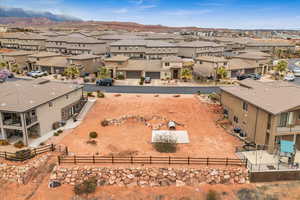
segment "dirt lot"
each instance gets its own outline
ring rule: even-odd
[[[138,95],[128,94],[117,97],[112,94],[107,94],[105,98],[98,100],[90,111],[81,125],[65,136],[59,143],[69,146],[69,151],[78,154],[94,154],[98,152],[101,155],[106,155],[113,154],[126,156],[129,152],[139,156],[163,156],[163,154],[156,152],[151,145],[151,129],[140,122],[132,121],[128,121],[119,126],[114,125],[103,127],[99,124],[102,120],[119,118],[125,115],[139,115],[145,117],[149,117],[156,115],[184,124],[184,127],[177,127],[180,129],[189,131],[190,144],[180,144],[176,156],[221,157],[235,157],[234,152],[234,148],[241,144],[238,140],[226,133],[223,129],[216,126],[215,121],[219,116],[211,112],[206,104],[200,102],[195,96],[189,95],[182,95],[176,98],[171,95],[160,95],[156,98],[155,95]],[[86,143],[89,138],[89,132],[96,131],[98,135],[96,147]],[[151,121],[152,125],[159,123],[159,121]]]

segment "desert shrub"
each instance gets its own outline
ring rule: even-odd
[[[206,200],[218,200],[219,198],[217,192],[213,190],[209,190],[206,197]]]
[[[202,94],[201,91],[197,91],[197,94],[200,95]]]
[[[211,94],[210,93],[208,97],[213,101],[219,101],[220,98],[218,94],[214,93]]]
[[[0,146],[5,146],[10,144],[7,140],[1,139],[0,142]]]
[[[59,136],[58,130],[56,133],[55,131],[53,135],[55,136]]]
[[[44,144],[46,143],[42,142],[38,145],[41,146],[46,145]]]
[[[97,141],[95,140],[89,140],[85,143],[93,145],[97,145]]]
[[[109,122],[107,120],[103,120],[102,122],[101,120],[101,125],[104,127],[109,125]]]
[[[74,187],[74,191],[76,195],[80,195],[94,193],[96,189],[97,185],[97,180],[94,178],[89,178],[89,179],[84,181],[83,183],[75,185]]]
[[[164,136],[160,136],[156,138],[155,137],[155,142],[153,143],[153,147],[154,147],[156,151],[163,153],[175,153],[177,150],[177,143],[176,139],[167,136],[163,137]]]
[[[91,77],[91,82],[95,82],[96,80],[96,78],[94,76],[92,79]]]
[[[63,129],[62,131],[61,129],[57,131],[59,134],[63,133]]]
[[[84,83],[90,82],[90,79],[89,78],[85,78],[83,79]]]
[[[100,92],[102,91],[97,91],[97,97],[100,98],[104,98],[105,97],[104,93]]]
[[[14,145],[14,147],[19,148],[23,148],[25,146],[23,142],[24,141],[19,140],[21,141],[16,142]]]
[[[118,97],[122,96],[120,95],[122,94],[116,94],[113,96]]]
[[[89,137],[92,138],[97,138],[98,136],[97,132],[93,131],[89,133]]]
[[[239,200],[257,199],[259,199],[259,196],[257,190],[250,189],[246,188],[243,188],[237,191],[237,196]]]
[[[57,79],[58,77],[57,73],[56,75],[55,73],[53,76],[54,79]]]
[[[87,95],[89,97],[95,97],[92,92],[88,92]]]
[[[139,85],[143,85],[143,83],[145,82],[141,81],[140,80]]]
[[[52,126],[52,129],[55,130],[59,128],[60,127],[60,123],[58,122],[54,122]]]
[[[126,77],[122,74],[118,74],[117,77],[118,80],[124,80],[125,78]]]
[[[177,98],[181,96],[178,94],[177,95],[173,95],[173,97]]]

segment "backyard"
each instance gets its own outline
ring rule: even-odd
[[[68,146],[69,150],[77,155],[85,155],[90,154],[110,156],[110,155],[119,156],[179,156],[202,157],[226,157],[235,158],[235,147],[241,143],[235,138],[227,133],[221,128],[217,126],[215,122],[218,116],[210,111],[208,105],[199,101],[199,99],[192,95],[182,95],[178,97],[171,95],[143,95],[123,94],[119,96],[112,94],[106,94],[106,98],[98,99],[81,124],[71,132],[60,138],[52,138],[58,143]],[[175,121],[183,126],[177,126],[177,130],[184,130],[188,131],[190,144],[178,144],[176,153],[169,154],[156,152],[151,143],[151,137],[152,129],[140,121],[133,119],[125,120],[119,125],[101,126],[101,121],[108,119],[117,119],[130,115],[151,119],[148,123],[155,127],[162,123],[160,118]],[[93,144],[86,144],[89,139],[89,133],[94,131],[97,132],[98,137],[93,140],[97,141]],[[160,130],[167,130],[166,125]]]

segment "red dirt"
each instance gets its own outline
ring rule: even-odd
[[[123,153],[127,151],[137,152],[137,156],[168,156],[171,154],[163,154],[154,150],[151,144],[151,129],[139,122],[128,121],[120,126],[111,125],[103,128],[100,124],[101,120],[119,118],[124,115],[138,115],[146,117],[157,115],[176,121],[185,125],[184,127],[179,127],[179,129],[187,130],[190,138],[190,144],[179,144],[179,150],[170,156],[211,157],[228,157],[235,158],[235,147],[241,144],[237,139],[227,133],[221,128],[217,126],[215,122],[218,116],[210,111],[207,104],[201,103],[198,99],[191,95],[183,95],[179,98],[175,98],[170,95],[160,95],[158,98],[153,95],[141,95],[138,97],[135,95],[124,95],[117,97],[111,94],[106,94],[106,98],[98,99],[81,124],[70,133],[67,134],[59,143],[63,144],[69,147],[69,151],[82,155],[99,153],[99,155],[107,155],[111,153]],[[85,142],[89,139],[89,132],[96,131],[98,135],[96,147]]]

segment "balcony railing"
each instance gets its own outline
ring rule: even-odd
[[[4,125],[9,126],[14,126],[21,127],[21,120],[7,119],[8,120],[4,120],[3,123]]]
[[[286,127],[277,127],[277,133],[287,133],[296,132],[300,132],[300,125],[296,125],[298,126]]]
[[[32,116],[28,118],[26,118],[26,124],[27,126],[32,124],[37,121],[38,121],[37,116]]]

